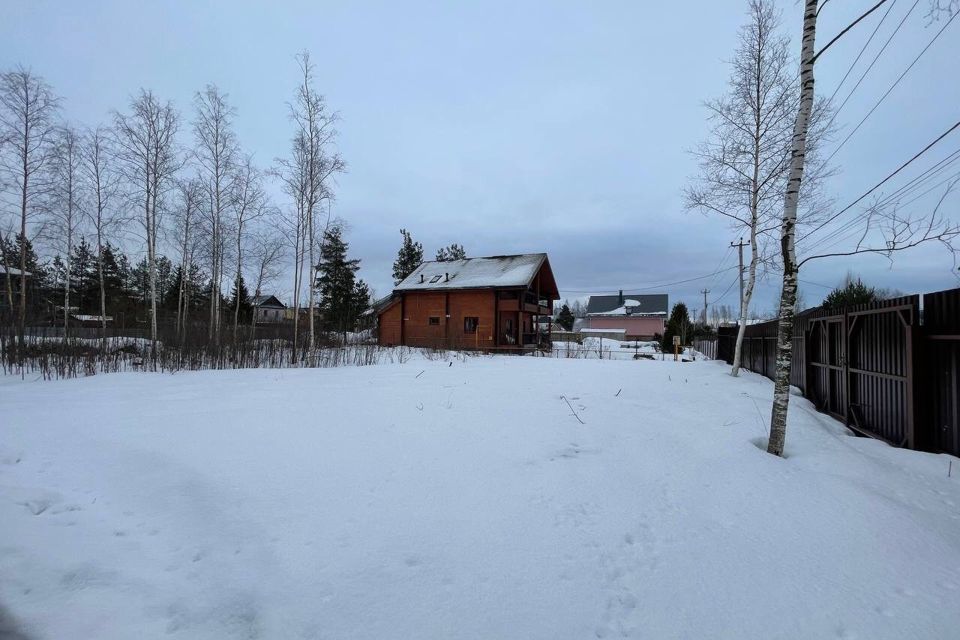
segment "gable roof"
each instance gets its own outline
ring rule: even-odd
[[[590,315],[668,315],[668,294],[651,294],[645,295],[623,294],[621,295],[612,295],[590,296],[588,301],[586,313]]]
[[[12,267],[6,268],[0,265],[0,274],[14,276],[18,277],[25,274],[28,278],[33,276],[32,272],[24,272],[17,268]]]
[[[469,258],[463,260],[439,262],[433,261],[423,263],[406,278],[396,286],[395,291],[470,289],[504,287],[523,287],[531,284],[542,266],[546,265],[545,275],[549,275],[549,281],[545,283],[544,293],[549,294],[557,288],[545,253]]]
[[[255,296],[251,298],[251,302],[252,306],[259,307],[267,306],[286,309],[286,306],[279,299],[272,295],[261,295],[259,296]]]

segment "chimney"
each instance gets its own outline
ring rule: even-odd
[[[420,283],[424,283],[424,276],[421,272],[420,277]]]
[[[619,289],[618,302],[618,306],[623,306],[624,302],[623,291]]]
[[[447,271],[445,274],[445,282],[448,282],[449,280],[449,274]]]

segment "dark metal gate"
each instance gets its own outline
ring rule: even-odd
[[[810,369],[807,376],[808,386],[805,394],[820,410],[830,414],[846,423],[846,386],[845,382],[846,370],[846,332],[844,315],[819,317],[810,320],[806,333],[806,341],[808,352],[807,362]]]
[[[886,441],[892,445],[960,455],[960,288],[923,295],[923,318],[920,312],[920,296],[915,295],[839,309],[816,309],[798,315],[794,325],[794,349],[791,381],[821,410],[837,418],[854,431]],[[773,367],[766,357],[772,353],[766,342],[776,340],[776,321],[746,327],[743,345],[743,367],[772,378]],[[732,362],[737,327],[718,330],[718,357]]]

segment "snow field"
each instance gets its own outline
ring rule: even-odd
[[[113,374],[50,383],[0,379],[0,604],[30,638],[692,638],[949,638],[960,626],[960,477],[947,478],[948,457],[900,450],[852,435],[799,397],[792,398],[786,460],[762,452],[772,384],[752,373],[733,380],[721,363],[472,357],[365,367]],[[585,424],[573,417],[564,396]]]

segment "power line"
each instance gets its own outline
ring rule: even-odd
[[[895,5],[897,0],[893,0],[889,7],[880,20],[854,60],[851,64],[843,77],[835,89],[828,102],[832,102],[834,98],[841,88],[868,47]],[[916,0],[917,4],[920,1]]]
[[[950,18],[931,40],[894,82],[861,120],[824,162],[823,164],[827,164],[843,147],[846,143],[875,111],[880,105],[934,43],[960,12],[953,14]]]
[[[960,126],[959,120],[948,129],[902,165],[855,200],[799,239],[802,240],[809,237],[836,219],[841,215],[859,203],[878,188],[891,179],[930,149],[948,135]]]
[[[653,289],[691,282],[715,276],[718,273],[726,272],[738,268],[734,264],[733,266],[700,276],[672,282],[665,282],[647,286],[639,287],[632,287],[623,289],[624,293],[636,293]],[[583,293],[592,294],[613,293],[619,290],[615,288],[607,288],[596,290],[583,290],[563,289],[567,293]]]
[[[862,74],[841,104],[834,112],[831,117],[826,128],[827,130],[832,125],[837,116],[872,69],[894,37],[899,31],[920,0],[916,0],[882,46],[866,69]],[[828,102],[832,102],[838,91],[845,81],[883,23],[895,4],[895,2],[890,6],[858,55],[839,84]]]
[[[953,152],[906,183],[865,211],[831,231],[830,235],[822,239],[821,243],[826,242],[851,228],[870,216],[872,212],[880,210],[896,201],[897,206],[908,206],[937,188],[950,181],[959,174],[955,174],[942,181],[901,205],[899,200],[914,193],[960,160],[960,148]],[[800,238],[797,242],[798,247],[806,241],[813,231]],[[831,246],[836,243],[831,243],[826,246]]]
[[[738,282],[739,278],[731,282],[731,284],[724,291],[719,297],[710,302],[710,304],[715,305],[722,301],[726,296]]]

